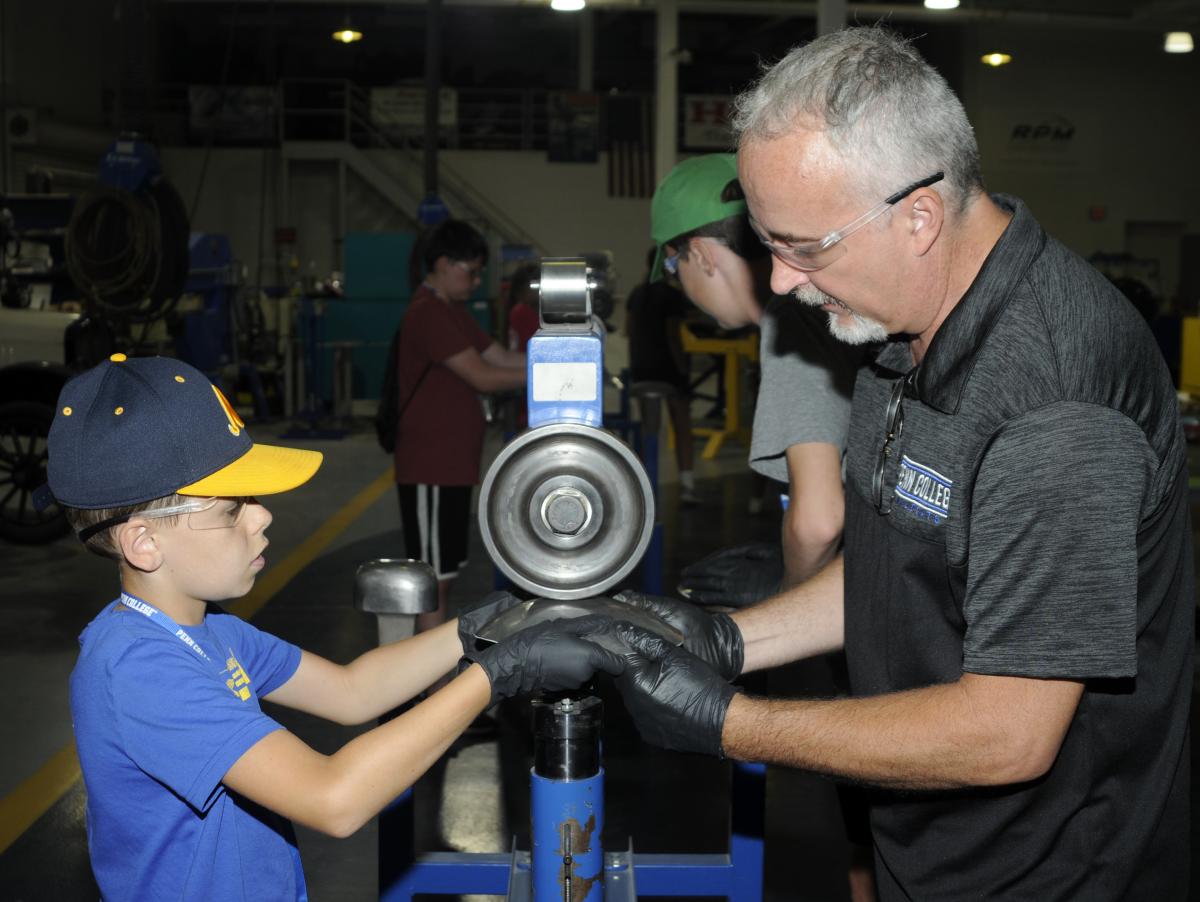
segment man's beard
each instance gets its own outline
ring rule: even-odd
[[[828,326],[834,336],[845,343],[855,345],[886,341],[889,334],[885,326],[877,321],[853,312],[843,303],[819,290],[811,282],[795,288],[792,293],[801,303],[817,307],[827,304],[838,306],[840,311],[828,311]],[[849,324],[842,322],[844,316],[849,316],[850,320]]]

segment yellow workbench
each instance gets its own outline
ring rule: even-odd
[[[700,457],[706,460],[714,458],[727,438],[736,438],[749,446],[750,428],[741,424],[741,396],[743,392],[743,361],[757,362],[759,350],[759,336],[756,331],[737,338],[701,337],[694,334],[685,323],[680,326],[683,351],[688,354],[718,355],[724,358],[723,375],[725,394],[725,413],[722,428],[694,427],[692,431],[695,436],[708,438]]]

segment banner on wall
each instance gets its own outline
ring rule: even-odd
[[[702,150],[731,151],[733,145],[732,132],[730,126],[733,99],[731,95],[689,94],[683,97],[683,146],[689,149]]]
[[[651,197],[654,191],[652,98],[644,95],[612,94],[605,96],[604,104],[606,124],[608,159],[608,193],[610,197]]]
[[[1034,109],[999,110],[983,120],[979,127],[981,143],[985,148],[985,161],[988,151],[997,156],[997,163],[1014,168],[1029,169],[1077,170],[1096,168],[1099,163],[1099,131],[1093,118],[1086,113],[1065,113]]]
[[[189,114],[189,131],[194,139],[206,139],[211,135],[214,141],[223,144],[251,143],[258,144],[274,138],[278,127],[277,116],[277,95],[274,86],[221,86],[192,84],[188,88]]]
[[[370,117],[373,124],[382,129],[420,129],[424,128],[425,104],[425,88],[420,86],[406,87],[375,87],[370,89]],[[456,127],[458,119],[457,91],[451,87],[441,87],[439,91],[438,123],[441,128]]]

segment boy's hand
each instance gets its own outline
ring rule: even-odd
[[[509,591],[499,590],[488,594],[478,603],[462,610],[458,616],[458,635],[465,655],[477,650],[476,635],[485,625],[498,615],[523,602]]]
[[[546,621],[518,632],[500,642],[481,651],[469,650],[464,657],[484,668],[492,687],[492,701],[538,690],[555,691],[574,689],[591,679],[598,670],[617,676],[625,669],[625,658],[587,640],[587,634],[611,630],[611,618],[594,615],[575,619]]]
[[[778,592],[784,575],[782,548],[779,542],[748,544],[720,550],[684,568],[678,590],[681,595],[695,603],[705,605],[712,604],[740,608],[755,604]]]

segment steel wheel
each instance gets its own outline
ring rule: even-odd
[[[16,401],[0,404],[0,538],[21,544],[36,544],[49,542],[67,533],[70,529],[64,514],[56,503],[39,512],[33,502],[33,492],[45,483],[48,454],[47,436],[54,413],[53,407],[30,401]]]

